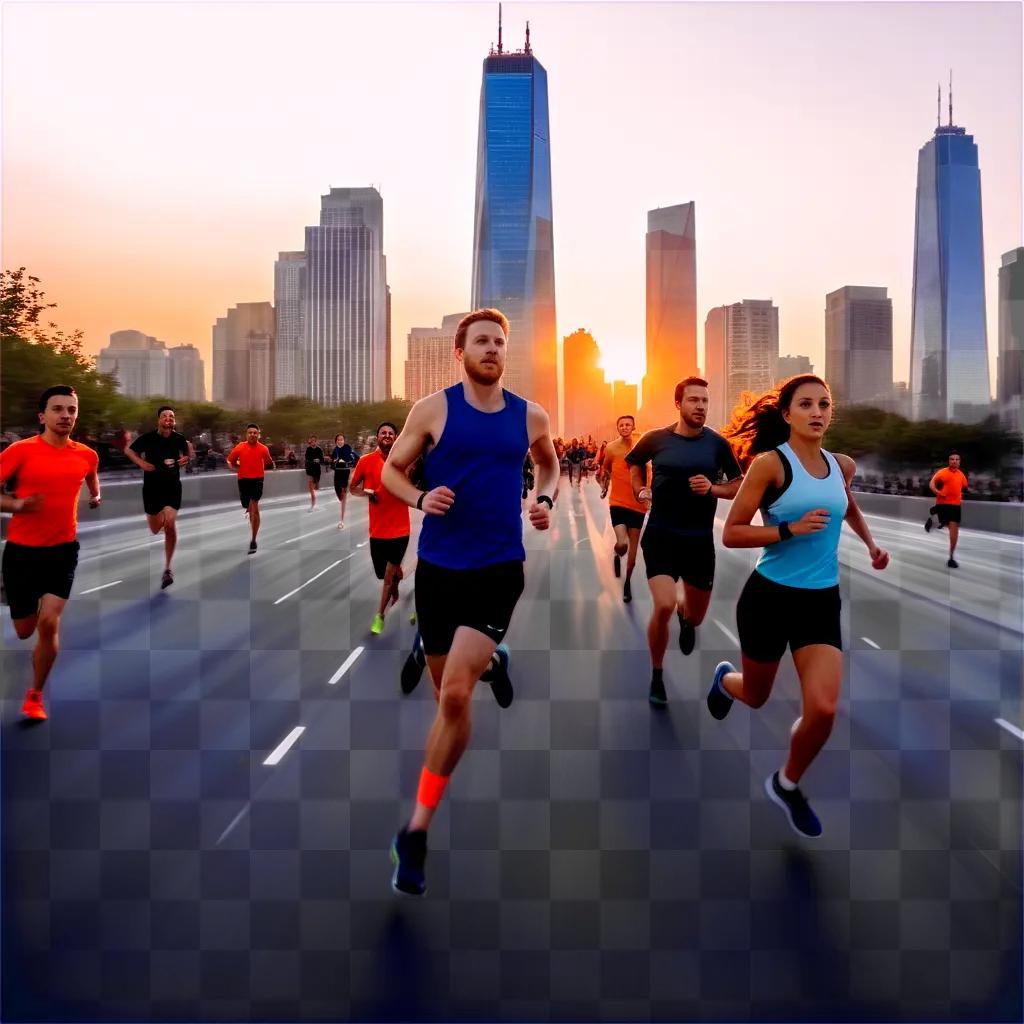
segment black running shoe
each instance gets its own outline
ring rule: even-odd
[[[734,701],[722,687],[721,680],[726,673],[736,671],[733,665],[726,661],[719,663],[716,668],[713,680],[706,699],[708,710],[716,720],[723,720],[730,711]]]
[[[934,524],[932,519],[929,515],[924,524],[924,528],[926,532],[930,532],[933,528]]]
[[[427,851],[427,833],[423,830],[411,831],[403,827],[394,837],[390,850],[391,861],[395,866],[392,878],[392,887],[395,892],[413,896],[422,896],[426,893],[425,862]]]
[[[783,789],[779,781],[779,774],[777,770],[765,780],[765,788],[770,799],[785,811],[792,829],[800,836],[814,839],[819,838],[823,831],[820,821],[798,787],[792,790]]]
[[[249,554],[254,554],[257,550],[257,544],[255,540],[251,540],[248,551]]]
[[[959,565],[957,561],[951,557],[947,561],[947,566],[950,568],[959,568]]]
[[[616,578],[619,578],[621,574],[621,556],[615,553],[613,562],[614,570],[614,574]]]
[[[667,695],[663,679],[664,677],[652,675],[649,694],[649,704],[658,708],[667,706]]]
[[[513,701],[514,695],[512,684],[508,672],[508,666],[510,661],[508,648],[504,644],[500,644],[495,651],[496,660],[492,658],[491,664],[482,677],[488,682],[499,706],[504,709],[509,707]]]
[[[631,583],[629,579],[626,579],[623,588],[623,599],[624,603],[630,603],[632,599]]]
[[[403,695],[410,695],[419,683],[426,664],[425,657],[421,643],[418,632],[412,648],[403,666],[401,673],[401,688]]]
[[[173,574],[170,569],[165,569],[162,575],[161,582],[161,590],[165,589],[173,584],[174,580]]]
[[[679,648],[683,655],[689,655],[693,652],[695,645],[695,626],[686,619],[681,614],[677,613],[680,627],[679,642]]]

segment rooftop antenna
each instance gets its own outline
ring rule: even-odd
[[[527,55],[531,54],[530,33],[529,20],[526,23],[526,35],[525,52]]]
[[[502,29],[502,6],[500,2],[499,4],[498,49],[498,54],[503,54]]]
[[[949,88],[949,94],[948,98],[949,104],[949,125],[953,126],[953,112],[952,89],[952,69],[950,69]]]

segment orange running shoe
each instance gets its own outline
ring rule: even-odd
[[[26,697],[22,706],[21,712],[23,716],[29,719],[42,721],[48,718],[47,713],[43,704],[42,691],[34,688],[28,690]]]

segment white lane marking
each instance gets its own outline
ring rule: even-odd
[[[577,541],[575,546],[577,546],[577,547],[583,543],[589,542],[591,538],[587,537],[585,537]]]
[[[220,845],[223,841],[240,822],[248,811],[250,805],[247,803],[235,817],[221,834],[215,845]]]
[[[329,525],[292,538],[283,542],[285,545],[294,543],[310,536],[329,530],[336,530],[337,528],[336,524]]]
[[[266,766],[273,766],[277,765],[302,734],[305,730],[305,726],[296,726],[290,732],[266,759],[263,763]]]
[[[1001,718],[996,718],[995,723],[1013,735],[1019,740],[1024,741],[1024,730],[1022,730]]]
[[[361,548],[365,546],[368,542],[369,541],[364,541],[364,542],[357,544],[357,548]]]
[[[119,584],[123,582],[122,580],[118,580],[106,584],[85,590],[80,592],[80,595],[84,596],[84,595],[100,591]]]
[[[719,620],[715,619],[714,622],[730,640],[733,643],[739,646],[739,639]]]
[[[274,602],[275,605],[279,604],[288,598],[292,596],[322,576],[336,566],[352,557],[352,554],[342,559],[337,560],[318,573],[316,575],[299,586],[281,597]]]
[[[915,521],[902,520],[878,514],[866,513],[862,510],[862,514],[867,518],[890,524],[894,527],[906,526],[908,530],[901,529],[897,532],[904,533],[921,529],[920,521]],[[978,530],[972,535],[981,540],[990,540],[1024,547],[1024,541],[995,531],[984,531]]]
[[[868,637],[862,637],[861,639],[867,644],[873,648],[877,650],[881,649],[879,645]]]
[[[364,646],[359,646],[353,651],[329,680],[327,685],[335,685],[364,651]]]

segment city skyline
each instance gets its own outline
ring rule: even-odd
[[[333,186],[378,182],[389,210],[384,233],[396,339],[448,309],[467,308],[480,58],[496,39],[497,7],[492,4],[462,6],[366,7],[192,6],[176,7],[171,21],[157,9],[125,4],[113,16],[95,4],[57,10],[22,4],[4,8],[4,265],[25,265],[41,278],[62,326],[84,328],[87,350],[96,354],[114,330],[138,325],[173,344],[195,343],[210,369],[209,325],[231,305],[273,297],[273,262],[279,252],[302,247],[301,225],[312,223],[315,198]],[[559,338],[584,322],[598,340],[609,378],[638,380],[644,328],[644,219],[647,210],[686,200],[702,207],[697,316],[744,295],[771,297],[780,310],[780,351],[805,353],[823,366],[822,296],[851,279],[886,286],[893,300],[894,376],[908,378],[915,154],[934,121],[934,84],[955,67],[957,122],[968,125],[981,150],[990,379],[995,380],[997,276],[1001,254],[1020,244],[1020,8],[985,4],[750,6],[505,4],[506,37],[518,40],[529,18],[535,51],[549,70]],[[225,87],[224,41],[301,40],[318,54],[326,23],[361,42],[331,79],[306,55],[316,116],[369,69],[386,80],[350,111],[341,142],[289,127],[289,145],[267,152],[255,166],[245,140],[278,115],[273,83]],[[150,77],[128,95],[112,70],[129,39],[160,34]],[[401,56],[411,47],[445,56],[412,89]],[[604,82],[594,55],[613,56],[623,73]],[[859,47],[871,40],[874,63],[870,81],[863,78]],[[830,76],[820,78],[815,40],[830,47]],[[749,113],[754,88],[761,112],[737,137],[734,122]],[[196,81],[185,84],[172,72],[185,53]],[[208,51],[219,53],[218,78],[210,79],[202,64]],[[403,379],[404,344],[391,355],[395,381]],[[685,131],[666,131],[663,120],[670,111],[684,119]],[[44,69],[57,65],[68,77],[55,79]],[[407,159],[422,149],[429,161]]]

